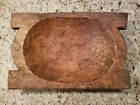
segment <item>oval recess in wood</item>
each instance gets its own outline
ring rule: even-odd
[[[10,71],[9,76],[9,88],[21,88],[25,89],[38,88],[44,88],[46,89],[51,88],[68,89],[66,88],[89,89],[122,89],[130,87],[129,72],[123,68],[124,66],[127,54],[127,49],[126,44],[118,29],[126,28],[127,18],[128,13],[53,13],[55,14],[36,13],[30,14],[26,13],[24,14],[14,14],[12,17],[12,28],[19,30],[13,42],[12,47],[12,52],[13,58],[19,70],[17,71]]]
[[[43,79],[53,82],[75,83],[92,82],[106,74],[112,65],[113,61],[113,57],[115,56],[115,50],[113,40],[110,34],[104,29],[103,28],[101,24],[96,21],[92,20],[92,21],[88,18],[48,18],[39,22],[32,27],[29,31],[25,39],[24,44],[23,52],[25,57],[25,60],[28,66],[33,73]]]

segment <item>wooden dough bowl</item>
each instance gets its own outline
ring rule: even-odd
[[[16,89],[14,88],[23,89],[30,89],[34,88],[43,89],[53,89],[51,88],[60,89],[122,89],[129,88],[130,86],[129,72],[124,69],[125,62],[127,54],[127,49],[126,44],[123,38],[118,29],[122,29],[126,28],[127,20],[127,13],[48,13],[16,13],[12,15],[11,24],[12,28],[18,30],[17,34],[13,42],[12,47],[12,55],[18,70],[10,71],[9,74],[9,89]]]

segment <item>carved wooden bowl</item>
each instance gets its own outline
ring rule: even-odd
[[[123,13],[62,13],[52,14],[48,15],[44,14],[16,14],[16,18],[23,19],[30,19],[24,23],[20,23],[22,27],[26,33],[19,43],[21,43],[22,51],[18,52],[13,51],[15,54],[20,53],[22,58],[20,61],[16,61],[18,69],[23,69],[24,73],[17,74],[23,75],[21,84],[19,83],[14,84],[12,80],[9,83],[12,88],[18,87],[19,88],[77,88],[81,89],[94,88],[113,88],[111,89],[128,88],[129,86],[129,76],[127,70],[122,69],[125,63],[127,50],[126,45],[121,35],[118,30],[118,28],[125,28],[127,20],[127,14]],[[21,26],[16,25],[12,28],[18,28]],[[34,79],[35,83],[30,81]],[[17,79],[16,75],[16,79],[12,79],[15,81]],[[42,86],[36,86],[40,84]],[[14,58],[14,53],[12,57]],[[23,84],[26,82],[28,84]]]

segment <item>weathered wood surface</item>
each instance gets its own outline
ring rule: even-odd
[[[123,68],[124,66],[127,54],[127,47],[125,42],[123,38],[118,29],[126,28],[127,22],[127,13],[48,13],[16,13],[12,14],[11,25],[13,29],[19,29],[12,45],[12,55],[18,70],[9,72],[9,89],[16,89],[14,88],[23,89],[33,89],[31,88],[46,89],[54,88],[63,89],[120,89],[130,88],[130,83],[129,72]]]

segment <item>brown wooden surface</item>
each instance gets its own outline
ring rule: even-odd
[[[12,89],[18,88],[23,89],[28,89],[37,88],[48,89],[52,88],[67,89],[71,88],[80,89],[124,89],[130,87],[130,80],[128,71],[124,69],[124,66],[127,54],[127,49],[126,44],[122,36],[118,30],[118,28],[126,28],[127,22],[127,13],[51,13],[47,14],[43,13],[15,13],[17,14],[12,14],[11,23],[13,29],[19,29],[12,45],[12,55],[18,70],[9,72],[9,88]]]

